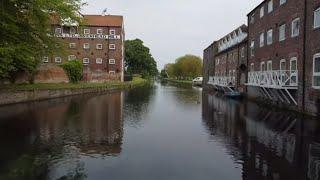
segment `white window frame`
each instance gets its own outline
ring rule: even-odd
[[[42,62],[47,63],[49,62],[49,57],[48,56],[44,56],[42,59]]]
[[[103,59],[101,58],[96,58],[96,64],[103,64]]]
[[[113,65],[116,64],[115,59],[109,59],[109,64]]]
[[[90,49],[90,44],[88,43],[84,43],[83,45],[83,49]]]
[[[241,49],[241,57],[244,58],[245,56],[245,48],[243,46]]]
[[[290,79],[290,84],[292,84],[296,85],[298,83],[297,74],[292,72],[295,71],[297,71],[298,65],[298,61],[297,57],[292,57],[290,60],[290,75],[293,74],[293,76],[292,77],[295,76],[296,78],[295,82],[297,83],[293,83],[292,80],[292,79],[291,77]],[[292,69],[292,62],[295,61],[296,61],[296,65],[295,70]]]
[[[320,72],[315,72],[315,62],[316,58],[320,58],[320,53],[318,53],[314,55],[313,58],[313,71],[312,82],[313,88],[320,89],[320,85],[316,86],[315,85],[314,79],[316,77],[314,76],[319,77],[320,77]]]
[[[264,47],[265,37],[264,39],[265,33],[264,32],[260,34],[260,45],[259,43],[261,49],[262,46],[263,47]]]
[[[280,6],[286,3],[286,0],[280,0],[279,5],[280,3]]]
[[[273,10],[273,0],[270,0],[268,3],[268,13],[271,13]]]
[[[270,61],[267,61],[267,71],[272,71],[273,70],[272,65],[272,60],[268,60]]]
[[[264,15],[264,10],[265,12],[264,7],[263,5],[260,9],[260,17],[261,19]]]
[[[116,30],[114,29],[110,29],[109,31],[109,35],[116,35]]]
[[[263,72],[266,70],[265,67],[265,62],[264,61],[260,63],[260,71]],[[262,69],[262,67],[263,67],[263,68]]]
[[[250,66],[250,72],[254,72],[254,63],[251,63]]]
[[[115,74],[115,71],[109,71],[109,74]]]
[[[103,49],[103,44],[96,44],[96,49],[101,50]]]
[[[109,44],[109,49],[111,50],[115,50],[116,48],[115,44]]]
[[[253,24],[255,23],[255,13],[253,13],[250,18],[250,23]]]
[[[84,34],[90,34],[90,29],[86,28],[83,30]]]
[[[280,74],[280,78],[282,83],[285,83],[286,79],[286,68],[287,70],[286,64],[286,60],[285,59],[281,59],[280,62],[279,66]],[[283,64],[284,62],[284,66],[283,68]]]
[[[253,57],[254,57],[254,54],[255,42],[256,41],[252,40],[250,46],[250,56]]]
[[[295,37],[299,36],[300,32],[300,18],[297,18],[293,20],[291,24],[291,37]],[[294,23],[295,23],[298,22],[299,24],[298,28],[297,33],[294,33]]]
[[[103,33],[103,29],[97,29],[97,33],[98,35],[102,35]]]
[[[60,57],[55,57],[55,62],[57,63],[61,63],[62,62],[62,58]]]
[[[76,47],[76,43],[69,43],[69,48],[71,49],[75,49]]]
[[[76,56],[74,55],[69,55],[68,58],[69,61],[76,60]]]
[[[273,29],[269,29],[267,32],[267,45],[271,45],[273,42]]]
[[[314,29],[319,28],[320,28],[320,7],[314,11]]]
[[[279,26],[279,42],[284,41],[286,38],[286,24],[283,24]],[[281,37],[282,34],[280,33],[283,33],[283,37]]]
[[[83,58],[83,63],[84,65],[88,65],[90,63],[90,59],[88,58]]]
[[[58,27],[60,28],[55,28],[55,34],[62,34],[62,28]]]

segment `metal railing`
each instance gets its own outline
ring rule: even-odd
[[[247,85],[254,86],[258,86],[272,88],[283,88],[288,87],[297,88],[298,84],[298,71],[296,70],[274,70],[272,71],[261,71],[249,72],[248,75],[248,81]]]
[[[210,76],[209,79],[208,84],[210,84],[220,86],[226,86],[224,87],[231,86],[235,86],[236,82],[236,78],[233,76]]]

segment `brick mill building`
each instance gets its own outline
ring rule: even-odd
[[[247,96],[251,98],[267,100],[274,103],[312,114],[320,114],[320,0],[264,0],[248,14],[248,35],[246,44],[248,54],[246,64],[246,74],[247,74],[245,91]],[[230,61],[227,55],[215,56],[215,76],[230,76],[230,69],[233,78],[233,70],[227,62]],[[235,75],[239,74],[240,69],[236,69]],[[222,62],[226,64],[216,65]],[[221,74],[221,69],[225,69]],[[206,69],[212,67],[203,67]]]
[[[242,25],[216,42],[217,47],[214,55],[214,59],[211,60],[213,65],[212,69],[214,69],[213,75],[209,77],[209,84],[213,85],[217,89],[227,92],[239,91],[243,92],[245,88],[246,77],[247,47],[247,25]]]
[[[83,77],[83,81],[90,82],[119,81],[123,81],[124,65],[124,40],[125,38],[123,16],[107,15],[82,15],[83,19],[83,23],[80,27],[77,23],[71,23],[69,22],[65,23],[56,19],[52,21],[52,30],[55,36],[61,39],[64,45],[64,51],[59,54],[55,54],[51,56],[43,56],[43,63],[45,64],[49,63],[58,65],[66,61],[78,60],[82,62],[84,67]]]

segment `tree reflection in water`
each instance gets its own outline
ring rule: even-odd
[[[296,114],[292,112],[284,111],[274,108],[263,108],[254,103],[245,101],[240,102],[216,96],[207,92],[203,92],[203,120],[208,131],[211,135],[211,139],[217,139],[225,145],[235,160],[242,164],[243,172],[243,179],[309,179],[314,180],[320,178],[320,144],[319,146],[320,139],[319,124],[316,120]]]

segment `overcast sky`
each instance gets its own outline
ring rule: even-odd
[[[188,54],[193,54],[202,57],[203,50],[215,40],[220,38],[242,24],[246,24],[246,16],[253,8],[259,4],[262,0],[87,0],[88,5],[83,8],[82,13],[99,14],[107,7],[109,14],[122,15],[124,16],[125,23],[126,39],[132,39],[139,38],[145,42],[145,45],[149,47],[153,56],[156,60],[158,64],[158,69],[162,69],[164,64],[172,62],[178,57]]]

